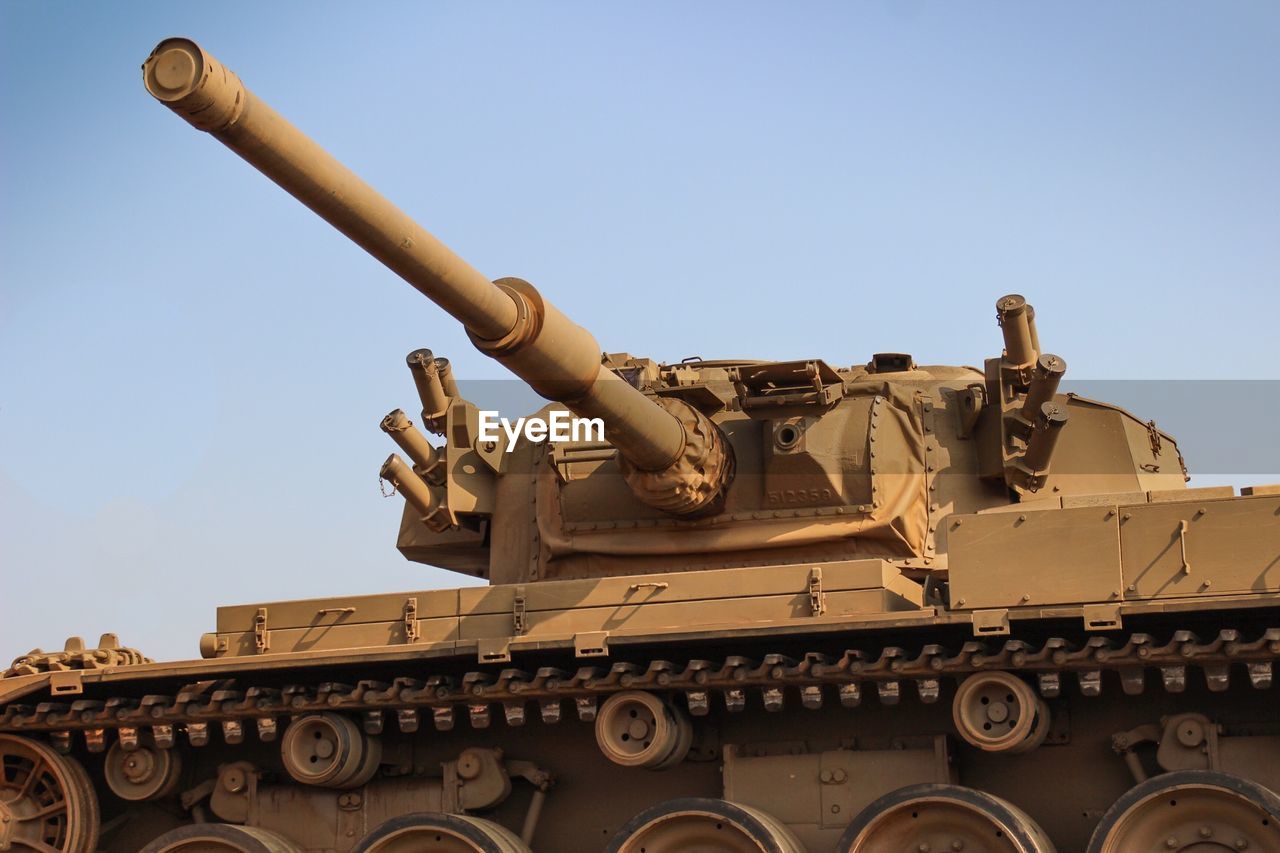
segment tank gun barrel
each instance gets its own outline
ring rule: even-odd
[[[719,498],[732,475],[732,459],[727,443],[710,421],[676,401],[655,402],[601,364],[601,350],[592,335],[544,300],[533,286],[519,279],[489,280],[247,89],[235,74],[189,39],[175,38],[161,41],[142,66],[147,91],[195,127],[209,133],[462,323],[477,348],[498,360],[545,397],[562,403],[580,416],[602,419],[607,438],[618,448],[624,473],[640,498],[675,514],[697,513]]]

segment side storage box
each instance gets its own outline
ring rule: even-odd
[[[1222,499],[1141,504],[1121,507],[1120,534],[1127,599],[1136,599],[1198,595],[1222,595],[1280,591],[1280,496],[1247,496]]]
[[[948,520],[949,573],[951,604],[959,610],[1118,601],[1123,591],[1119,520],[1114,507],[1086,506],[1077,508],[1032,510],[1020,513],[1006,511],[954,517]]]
[[[297,652],[451,641],[457,638],[457,590],[435,590],[402,593],[279,602],[221,607],[217,611],[216,656],[239,656],[263,653]]]
[[[588,632],[647,633],[779,622],[823,616],[845,616],[919,609],[922,605],[921,586],[903,578],[899,570],[883,560],[873,559],[836,562],[756,567],[468,588],[459,590],[460,640],[509,637],[532,640],[565,638]]]

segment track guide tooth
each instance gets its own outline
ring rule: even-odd
[[[939,679],[935,678],[926,678],[924,679],[918,679],[916,683],[918,694],[921,701],[926,704],[931,704],[937,702],[940,697],[941,687],[941,683]]]
[[[66,755],[70,753],[72,749],[72,733],[69,731],[56,731],[51,733],[50,739],[52,747],[60,754]]]
[[[169,749],[174,747],[176,738],[174,726],[170,724],[157,724],[152,726],[152,734],[153,740],[157,747],[163,749]]]
[[[1125,667],[1120,670],[1120,675],[1123,692],[1127,695],[1139,695],[1143,693],[1145,688],[1145,670],[1141,667]]]
[[[898,705],[900,701],[900,685],[898,681],[882,681],[877,683],[877,689],[878,697],[881,703],[888,706]]]
[[[846,708],[855,708],[859,706],[861,702],[861,685],[856,682],[839,685],[839,697],[842,706]]]
[[[1181,693],[1185,691],[1186,685],[1186,667],[1181,665],[1174,665],[1172,666],[1162,666],[1161,671],[1163,683],[1167,692],[1174,693]]]
[[[801,702],[803,707],[809,710],[817,710],[821,708],[823,704],[823,694],[820,686],[814,685],[811,685],[801,688]]]
[[[137,749],[139,736],[138,728],[129,726],[131,727],[122,727],[117,730],[118,741],[122,750],[127,751],[133,751]]]
[[[194,747],[202,747],[207,745],[209,739],[208,724],[204,722],[190,722],[186,724],[186,731],[190,745]]]
[[[1056,672],[1040,672],[1037,677],[1039,690],[1042,696],[1046,698],[1058,698],[1061,694],[1061,683],[1060,674]]]
[[[100,753],[105,751],[106,747],[106,738],[105,729],[101,728],[92,728],[84,730],[84,735],[87,749],[91,753]]]
[[[1204,663],[1202,667],[1208,689],[1212,692],[1225,692],[1229,687],[1229,665],[1225,663]]]
[[[730,712],[740,712],[744,710],[745,706],[745,691],[739,688],[725,689],[724,694],[726,709]]]
[[[276,738],[278,728],[276,718],[268,716],[266,717],[260,717],[256,719],[256,729],[259,740],[263,742],[273,742]]]
[[[1081,670],[1077,672],[1077,679],[1082,695],[1089,697],[1098,697],[1101,693],[1101,670]]]
[[[433,722],[437,731],[448,731],[454,729],[454,712],[452,706],[446,706],[442,707],[437,707],[432,709]]]
[[[562,704],[560,699],[544,699],[539,702],[539,709],[540,717],[543,723],[551,724],[560,722],[562,715]]]
[[[362,727],[366,734],[373,735],[378,735],[383,732],[385,723],[383,710],[374,710],[367,710],[362,713]]]
[[[397,712],[397,725],[400,731],[404,733],[412,733],[418,731],[420,724],[420,719],[418,709],[399,709]]]
[[[491,718],[490,707],[488,703],[474,703],[468,705],[469,718],[473,728],[488,728],[491,723]]]
[[[579,720],[585,722],[594,722],[596,718],[598,709],[596,696],[592,695],[575,697],[575,707]]]
[[[237,745],[243,742],[243,730],[241,721],[237,719],[222,721],[221,725],[224,741],[230,745]]]
[[[1247,663],[1247,669],[1251,684],[1256,688],[1261,689],[1267,689],[1272,686],[1273,672],[1272,662]]]
[[[525,724],[526,719],[525,706],[523,702],[507,702],[502,704],[506,723],[510,726],[521,726]]]
[[[778,687],[767,687],[762,690],[762,699],[765,710],[771,712],[777,712],[783,710],[784,706],[784,694],[782,688]]]
[[[704,690],[686,691],[686,699],[689,711],[692,716],[704,716],[708,714],[710,710],[710,704],[709,693]]]

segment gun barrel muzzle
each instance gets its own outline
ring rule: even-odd
[[[159,43],[142,68],[147,91],[194,126],[208,132],[455,317],[482,339],[506,335],[517,322],[517,307],[505,293],[247,89],[235,74],[189,39],[171,38]]]

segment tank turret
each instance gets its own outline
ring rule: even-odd
[[[877,556],[919,576],[948,567],[945,516],[1052,497],[1181,487],[1184,473],[1170,438],[1114,408],[1058,393],[1066,361],[1042,351],[1033,307],[1019,294],[1004,296],[995,304],[1004,350],[983,369],[916,365],[908,353],[881,353],[864,364],[838,368],[818,359],[777,362],[692,360],[671,366],[624,354],[602,355],[595,339],[520,278],[487,279],[249,91],[233,73],[193,42],[178,37],[158,44],[142,68],[148,92],[200,130],[207,131],[461,322],[478,349],[504,365],[554,405],[540,413],[544,422],[569,413],[602,423],[604,435],[549,442],[546,434],[492,431],[481,411],[461,396],[447,360],[421,348],[406,359],[423,408],[420,426],[397,408],[380,423],[408,460],[392,453],[379,472],[406,500],[397,546],[407,558],[507,583],[670,570],[674,560],[684,571]],[[422,430],[444,440],[437,448]]]

